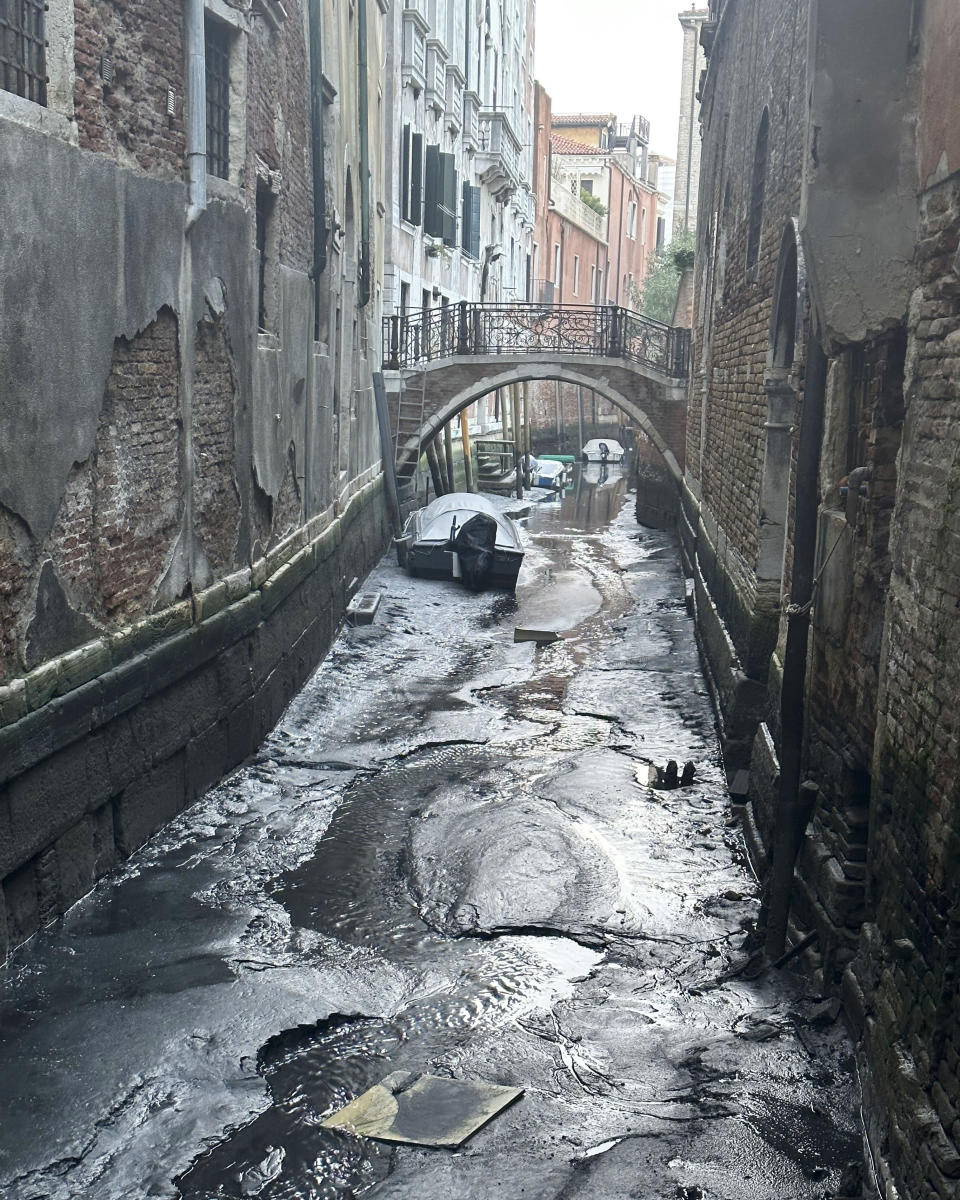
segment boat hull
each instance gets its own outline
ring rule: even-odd
[[[458,579],[454,566],[455,554],[448,546],[421,542],[411,545],[406,554],[406,568],[409,574],[418,577],[445,579]],[[493,588],[515,590],[524,554],[496,549],[486,585]]]

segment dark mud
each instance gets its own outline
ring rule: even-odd
[[[718,1200],[823,1200],[859,1147],[849,1048],[841,1030],[809,1025],[814,997],[791,975],[719,981],[741,949],[758,903],[726,801],[713,727],[671,536],[636,529],[624,480],[583,483],[561,503],[536,504],[527,523],[528,552],[517,596],[472,595],[451,583],[410,580],[386,559],[364,586],[385,593],[376,625],[347,631],[256,757],[14,958],[0,999],[0,1191],[18,1199],[135,1196],[325,1198],[372,1194],[394,1197],[712,1197]],[[525,1088],[525,1097],[454,1153],[382,1144],[319,1127],[326,1115],[393,1070],[474,1078]],[[667,759],[697,763],[694,785],[664,792],[648,784]],[[563,640],[543,648],[511,641],[515,623],[562,630]]]

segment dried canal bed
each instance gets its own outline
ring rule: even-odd
[[[788,976],[718,984],[757,909],[725,798],[713,731],[671,537],[637,529],[621,483],[534,507],[518,597],[470,595],[457,585],[409,579],[386,559],[365,586],[385,593],[376,625],[346,632],[250,766],[232,777],[16,957],[5,980],[0,1018],[0,1191],[12,1197],[347,1197],[365,1192],[389,1197],[609,1197],[821,1200],[859,1149],[848,1046],[839,1030],[811,1028],[803,983]],[[456,1152],[381,1144],[318,1128],[325,1115],[394,1070],[474,1078],[526,1088],[525,1097]],[[695,786],[668,792],[648,788],[649,766],[671,758],[697,762]],[[550,623],[573,634],[545,649],[512,642],[513,625]]]

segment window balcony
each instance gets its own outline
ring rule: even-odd
[[[442,43],[435,39],[429,39],[426,43],[426,67],[425,74],[426,80],[425,101],[428,108],[432,108],[439,113],[443,112],[445,106],[446,66],[448,54]]]
[[[446,68],[445,91],[445,117],[446,125],[451,134],[455,137],[459,134],[463,126],[464,88],[465,78],[459,66],[455,64],[449,64]]]
[[[401,72],[403,86],[410,85],[417,95],[425,88],[427,83],[427,63],[426,36],[429,30],[429,25],[424,15],[415,7],[406,6],[403,11]]]
[[[604,240],[606,235],[606,217],[592,209],[570,190],[570,177],[552,174],[551,204],[555,211],[597,239]]]
[[[472,152],[476,152],[480,146],[479,135],[480,98],[476,91],[466,90],[463,94],[463,126],[464,148]]]
[[[506,112],[501,110],[483,109],[479,116],[479,145],[476,155],[476,169],[480,178],[492,191],[498,199],[506,200],[517,190],[521,181],[521,160],[522,144],[511,124]]]

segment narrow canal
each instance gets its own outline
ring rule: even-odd
[[[608,1197],[820,1200],[834,1193],[844,1164],[860,1155],[850,1048],[840,1028],[815,1023],[817,998],[799,977],[727,978],[759,905],[727,799],[673,536],[637,527],[625,478],[593,469],[562,499],[529,503],[526,559],[516,596],[470,594],[454,583],[409,579],[388,556],[364,585],[384,596],[374,625],[347,630],[257,755],[58,922],[17,953],[3,980],[0,1007],[0,1192],[17,1200],[162,1196],[317,1200],[371,1194],[394,1197]],[[389,1144],[319,1127],[325,1116],[391,1072],[403,1070],[509,1084],[525,1095],[455,1152]],[[653,786],[656,766],[695,763],[694,783],[670,791]],[[563,632],[562,640],[541,647],[512,640],[516,625]]]

